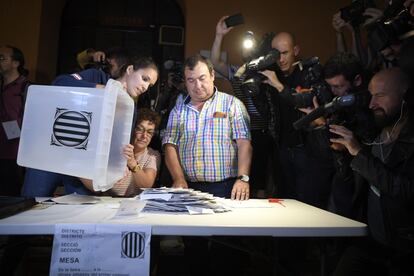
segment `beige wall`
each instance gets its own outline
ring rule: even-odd
[[[57,65],[58,51],[59,42],[60,22],[61,16],[66,0],[43,0],[42,13],[40,25],[39,46],[37,62],[36,79],[37,83],[44,83],[48,84],[55,78]]]
[[[37,57],[39,49],[38,45],[39,41],[42,0],[1,0],[0,9],[0,45],[8,44],[21,49],[25,55],[26,61],[26,68],[28,68],[30,72],[29,76],[31,80],[36,80],[34,79],[37,63]]]
[[[216,21],[223,15],[230,15],[240,11],[244,16],[245,24],[234,29],[225,39],[222,49],[228,53],[229,61],[236,64],[241,63],[239,52],[241,37],[246,30],[251,30],[260,36],[269,31],[290,31],[296,34],[298,43],[301,47],[302,56],[307,57],[318,55],[324,62],[335,50],[335,38],[331,23],[332,14],[340,7],[344,6],[350,2],[349,0],[339,0],[335,1],[325,0],[301,1],[269,1],[259,0],[251,1],[229,0],[211,0],[207,2],[192,0],[178,0],[186,19],[185,55],[188,56],[197,52],[202,49],[209,50],[214,37]],[[1,0],[0,21],[0,44],[12,44],[22,49],[25,54],[31,80],[42,83],[48,83],[54,78],[56,67],[61,13],[67,0]]]

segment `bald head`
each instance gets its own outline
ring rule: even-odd
[[[389,69],[383,70],[374,75],[369,84],[369,90],[372,96],[370,104],[370,107],[373,111],[376,119],[380,126],[384,127],[393,123],[400,116],[404,94],[407,90],[409,86],[409,78],[398,68],[391,68]]]
[[[407,90],[409,86],[409,79],[403,71],[396,67],[383,70],[374,75],[370,82],[370,87],[372,86],[376,87],[380,86],[389,93],[394,94],[399,97],[402,97]]]
[[[280,52],[280,56],[278,64],[282,72],[286,75],[288,75],[292,73],[294,69],[293,63],[295,62],[297,57],[299,53],[299,48],[296,44],[295,38],[293,34],[286,32],[280,32],[273,38],[272,43],[272,48],[276,49]]]
[[[276,48],[275,46],[279,43],[283,41],[283,42],[288,43],[293,46],[297,45],[296,44],[296,40],[295,37],[292,33],[286,32],[278,32],[274,37],[272,41],[272,48]]]

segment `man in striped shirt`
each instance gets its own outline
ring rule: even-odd
[[[214,70],[210,61],[199,55],[196,55],[187,59],[184,66],[185,83],[189,94],[185,100],[177,104],[171,112],[163,141],[167,166],[173,178],[173,187],[191,188],[211,193],[217,196],[246,201],[249,197],[249,174],[252,152],[249,127],[249,117],[245,108],[241,101],[230,95],[218,91],[214,86]]]

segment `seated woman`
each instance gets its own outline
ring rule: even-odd
[[[160,167],[161,159],[160,153],[148,147],[150,143],[155,131],[159,125],[161,119],[159,114],[147,108],[143,108],[138,110],[134,141],[133,145],[129,144],[124,147],[123,153],[127,160],[127,167],[124,177],[117,182],[110,190],[104,193],[113,196],[131,197],[140,193],[142,188],[149,188],[153,186],[157,178],[157,173]],[[93,191],[93,185],[91,180],[81,179],[82,183],[90,190]]]
[[[77,177],[70,176],[52,172],[29,168],[26,171],[25,180],[22,191],[22,195],[28,197],[45,197],[52,196],[57,187],[63,183],[65,190],[65,194],[69,194],[75,192],[79,194],[90,194],[91,192],[81,183]],[[120,70],[120,77],[116,79],[123,84],[126,93],[133,98],[135,98],[146,92],[150,86],[154,85],[158,78],[158,70],[157,66],[151,58],[146,57],[144,58],[130,58],[126,64]],[[97,78],[99,74],[99,70],[95,69],[90,69],[71,75],[64,75],[58,76],[53,85],[83,87],[101,87],[106,83],[107,79]]]

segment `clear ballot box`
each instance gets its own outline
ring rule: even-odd
[[[123,177],[126,165],[126,160],[122,153],[123,147],[130,142],[130,138],[134,109],[133,101],[123,88],[121,83],[114,80],[109,80],[105,89],[56,86],[31,85],[28,90],[21,133],[17,162],[21,166],[59,173],[93,180],[94,190],[103,191],[110,189],[116,181]]]

